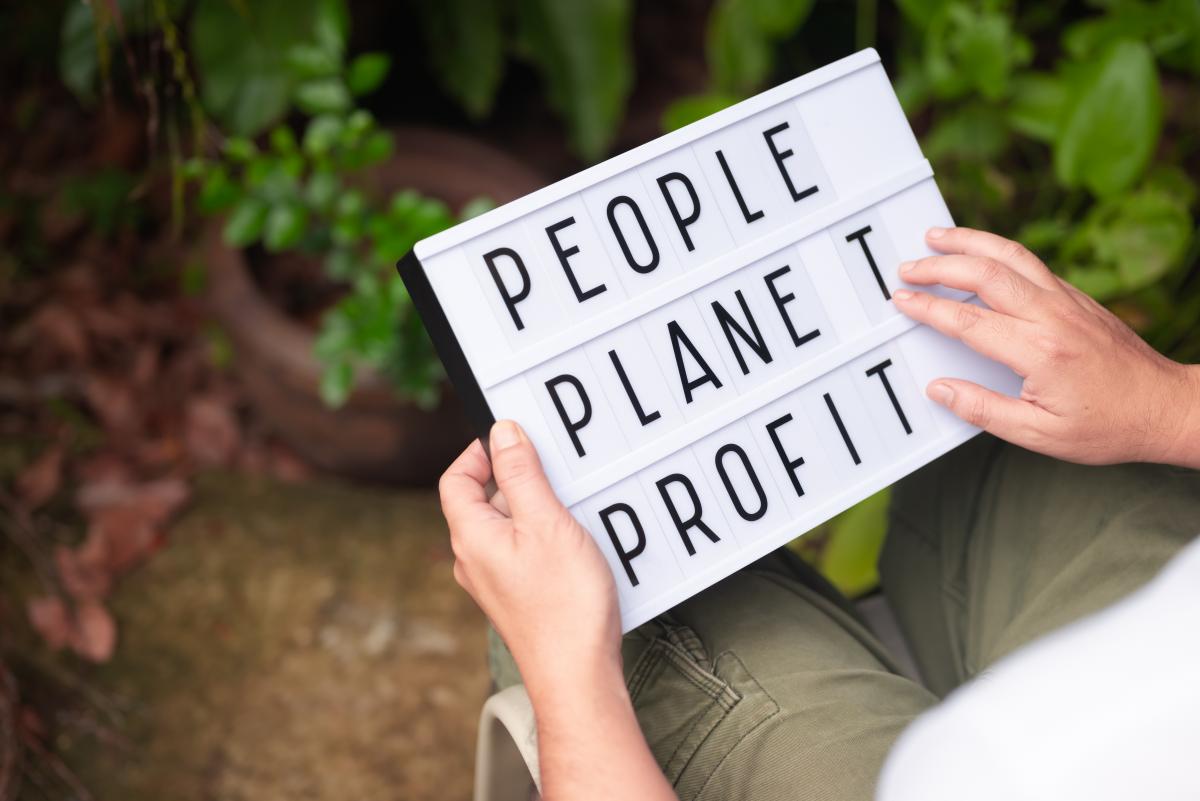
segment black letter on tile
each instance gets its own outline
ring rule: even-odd
[[[702,509],[699,497],[690,479],[683,474],[673,473],[657,481],[656,485],[689,555],[695,555],[696,551],[688,532],[690,528],[696,527],[713,543],[719,542],[720,538],[702,519]],[[693,508],[688,519],[682,518],[666,487],[673,483],[681,484],[688,495]]]
[[[516,304],[526,299],[530,291],[530,278],[522,259],[516,251],[507,247],[499,247],[483,255],[484,260],[517,329],[522,331],[525,326],[517,311]],[[515,295],[509,293],[501,278],[499,271],[495,264],[495,260],[502,256],[507,257],[512,260],[518,271],[522,283],[520,288]]]
[[[795,470],[804,464],[802,456],[793,459],[788,455],[778,434],[778,429],[794,419],[792,414],[788,413],[766,424],[766,428],[777,454],[789,476],[793,487],[798,497],[804,496],[804,490]]]
[[[636,513],[632,507],[622,502],[617,502],[599,511],[600,518],[628,578],[633,586],[637,586],[639,582],[630,562],[644,551],[646,544],[645,531]],[[624,514],[630,521],[637,536],[637,541],[634,547],[628,551],[623,548],[610,519],[617,512]]]
[[[715,154],[742,213],[746,223],[751,223],[764,217],[764,213],[762,210],[750,211],[722,151],[716,149]]]
[[[852,458],[855,465],[861,464],[861,460],[856,448],[831,397],[829,393],[825,393],[823,396],[827,407]]]
[[[752,522],[761,519],[768,510],[768,500],[758,477],[744,449],[732,442],[721,447],[715,454],[715,466],[727,492],[738,514],[742,519]],[[736,454],[742,463],[744,469],[753,486],[758,499],[758,505],[756,511],[748,512],[743,505],[737,493],[725,467],[725,457],[731,453]]]
[[[764,280],[793,342],[794,346],[798,347],[814,339],[820,335],[819,329],[814,329],[802,335],[798,334],[792,320],[784,307],[796,299],[794,293],[780,294],[774,282],[791,271],[789,264],[784,266],[766,275]]]
[[[785,160],[795,154],[792,150],[779,151],[773,139],[774,136],[790,127],[786,121],[763,132],[765,140],[793,200],[797,202],[816,193],[819,188],[815,185],[810,186],[803,190],[798,192],[795,187],[792,178],[784,164]]]
[[[582,290],[577,277],[569,263],[569,258],[580,252],[579,246],[574,245],[564,248],[557,237],[558,232],[565,228],[575,224],[575,218],[572,216],[545,228],[546,233],[579,303],[605,292],[607,288],[605,284],[601,283],[587,290]]]
[[[740,289],[734,292],[752,334],[747,332],[718,301],[712,301],[711,306],[730,346],[744,375],[748,375],[750,371],[745,358],[734,338],[735,332],[765,364],[771,363],[773,359]]]
[[[660,256],[658,248],[648,227],[644,216],[636,202],[628,196],[617,196],[608,202],[607,211],[607,218],[625,258],[630,267],[640,274],[647,274],[651,272],[658,266]],[[616,219],[616,208],[620,205],[627,205],[632,212],[640,228],[650,250],[650,260],[644,265],[637,263],[630,249],[624,233]]]
[[[878,285],[886,300],[890,300],[891,296],[886,284],[879,270],[872,253],[866,241],[866,235],[872,232],[871,226],[866,226],[846,236],[846,242],[857,240],[861,247]]]
[[[655,410],[646,414],[633,388],[625,370],[617,355],[616,350],[609,350],[608,355],[639,420],[641,425],[645,426],[661,417],[660,411]]]
[[[588,396],[582,384],[575,376],[568,374],[562,374],[546,381],[545,386],[550,395],[555,408],[571,439],[578,456],[582,457],[586,454],[577,432],[589,423],[592,415],[592,407]],[[562,384],[569,384],[574,388],[581,402],[583,411],[581,417],[577,420],[571,420],[559,395],[557,387]]]
[[[866,370],[865,375],[870,376],[877,375],[880,379],[891,403],[907,436],[912,434],[912,428],[900,404],[892,386],[885,372],[886,368],[892,366],[892,362],[889,358]]]
[[[691,404],[693,400],[693,390],[706,383],[712,383],[716,389],[722,388],[722,383],[712,370],[676,321],[670,321],[667,326],[670,336],[681,384],[687,404]],[[682,354],[681,346],[686,348],[703,372],[699,377],[693,380],[688,380],[687,373]]]
[[[700,202],[693,184],[687,176],[679,172],[671,172],[656,179],[672,217],[689,252],[694,251],[694,245],[687,228],[700,218]],[[682,183],[688,194],[693,208],[686,217],[681,216],[674,198],[667,185],[673,181]]]

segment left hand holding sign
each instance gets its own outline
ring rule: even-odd
[[[491,462],[477,440],[443,474],[439,489],[455,555],[454,577],[488,616],[513,654],[532,702],[537,723],[543,798],[585,801],[626,797],[666,801],[675,797],[644,742],[624,683],[620,651],[620,618],[612,573],[595,543],[557,498],[548,482],[533,444],[517,424],[501,420],[490,430]],[[485,485],[494,476],[499,492],[489,500]]]
[[[491,461],[477,440],[445,472],[439,486],[443,511],[448,522],[455,558],[454,577],[486,614],[508,646],[531,692],[578,672],[580,665],[592,665],[620,672],[620,621],[612,574],[593,540],[556,497],[546,478],[534,446],[516,422],[500,421],[491,428]],[[499,491],[489,500],[485,486],[493,476]]]

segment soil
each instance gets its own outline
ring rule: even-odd
[[[111,601],[123,638],[112,661],[96,669],[88,681],[117,708],[121,721],[115,743],[80,735],[61,743],[60,753],[98,801],[333,799],[465,799],[470,798],[476,718],[490,687],[484,659],[486,621],[452,579],[452,560],[434,493],[426,491],[387,493],[320,481],[294,485],[218,472],[200,477],[191,508],[172,529],[169,546],[123,582]]]

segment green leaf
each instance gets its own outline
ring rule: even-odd
[[[306,79],[330,77],[339,74],[342,66],[339,54],[320,46],[308,43],[301,43],[289,48],[286,55],[286,60],[289,67],[298,79]]]
[[[924,29],[931,21],[944,14],[945,10],[953,0],[896,0],[896,4],[909,22],[919,29]]]
[[[299,243],[305,232],[308,218],[307,208],[297,203],[287,202],[272,206],[266,219],[263,240],[264,246],[268,251],[276,252],[293,247]]]
[[[322,400],[330,407],[337,408],[343,405],[349,397],[354,381],[354,373],[352,365],[347,361],[338,361],[326,365],[322,373],[319,388]]]
[[[1090,265],[1086,266],[1072,265],[1067,267],[1064,278],[1081,291],[1100,302],[1104,302],[1122,294],[1123,288],[1122,281],[1114,267],[1107,265]]]
[[[296,139],[294,134],[290,128],[285,125],[281,125],[272,129],[270,136],[271,147],[278,153],[285,155],[294,153],[296,149]]]
[[[1167,194],[1151,190],[1143,190],[1122,197],[1114,206],[1100,214],[1092,228],[1090,239],[1097,258],[1101,261],[1115,266],[1125,291],[1133,291],[1154,283],[1182,261],[1191,240],[1193,223],[1186,207]]]
[[[340,114],[350,109],[352,105],[352,98],[344,82],[339,78],[328,78],[304,82],[296,88],[294,95],[297,106],[306,113],[314,115],[319,114]]]
[[[256,0],[252,3],[229,0],[197,0],[190,26],[190,51],[196,67],[204,106],[227,130],[240,135],[255,135],[282,116],[287,108],[297,76],[287,58],[293,47],[310,43],[322,19],[328,19],[324,26],[336,29],[339,25],[331,20],[346,18],[344,0]]]
[[[694,95],[678,99],[668,106],[663,113],[661,124],[663,131],[676,130],[728,107],[738,102],[740,98],[733,95],[715,92],[698,95]]]
[[[1069,224],[1061,218],[1047,218],[1032,221],[1022,226],[1014,238],[1035,253],[1045,253],[1057,247],[1066,237],[1070,230]]]
[[[574,149],[587,161],[597,160],[608,150],[623,113],[633,80],[631,44],[631,0],[577,0],[568,4],[557,0],[520,0],[519,26],[526,51],[547,84],[550,101],[567,121]]]
[[[322,212],[328,211],[332,205],[341,187],[341,182],[335,173],[329,170],[317,170],[310,176],[305,191],[305,199],[313,209]]]
[[[869,591],[878,585],[877,561],[887,530],[887,513],[890,500],[890,490],[884,490],[862,501],[834,518],[829,524],[831,532],[820,559],[819,569],[845,595],[853,597]]]
[[[469,116],[478,120],[490,112],[504,71],[504,60],[500,2],[496,0],[439,0],[435,2],[418,3],[417,7],[428,54],[436,77],[443,89],[455,99]]]
[[[62,25],[59,52],[59,74],[64,84],[82,101],[94,101],[98,68],[97,43],[93,5],[89,3],[72,3],[67,9]]]
[[[112,17],[113,0],[104,0],[101,13],[101,32],[96,30],[96,2],[73,2],[68,5],[61,24],[58,62],[60,77],[65,85],[84,103],[94,102],[102,57],[97,48],[105,48],[107,60],[111,63],[120,45],[119,32]],[[115,5],[121,14],[124,30],[127,36],[139,36],[155,29],[158,24],[155,10],[151,5],[152,0],[117,0]],[[168,17],[178,20],[183,4],[182,0],[167,0],[164,4]],[[123,59],[117,59],[123,65]]]
[[[492,199],[485,197],[475,197],[470,200],[462,207],[459,217],[460,221],[464,221],[481,215],[496,208],[496,204]]]
[[[320,156],[329,152],[337,141],[343,131],[344,123],[341,117],[330,114],[324,114],[315,117],[308,122],[303,138],[303,150],[311,156]]]
[[[1055,140],[1061,127],[1063,111],[1067,96],[1067,88],[1063,80],[1052,75],[1037,73],[1029,73],[1016,77],[1013,84],[1012,98],[1008,110],[1007,119],[1013,129],[1039,141],[1051,143]]]
[[[1015,68],[1028,63],[1032,56],[1032,47],[1028,41],[1014,31],[1012,18],[1000,11],[978,10],[962,2],[954,2],[946,6],[944,12],[930,22],[925,51],[925,67],[935,94],[944,99],[954,99],[976,91],[989,100],[998,100],[1007,94],[1011,75]]]
[[[1093,61],[1083,67],[1072,83],[1061,129],[1055,144],[1054,165],[1059,180],[1068,187],[1084,186],[1100,197],[1112,196],[1129,188],[1144,171],[1157,145],[1163,113],[1158,77],[1152,54],[1144,43],[1122,40],[1111,45]]]
[[[359,96],[371,93],[381,85],[389,70],[391,62],[390,58],[387,54],[375,52],[361,54],[351,62],[346,75],[346,84],[353,95]]]
[[[924,150],[929,159],[936,162],[949,158],[986,162],[997,158],[1008,146],[1009,138],[1001,113],[997,107],[981,103],[973,103],[956,109],[940,117],[923,140]]]
[[[797,31],[810,14],[815,4],[813,0],[720,0],[711,12],[706,38],[706,49],[715,84],[721,92],[745,96],[758,89],[768,77],[773,63],[773,49],[776,44]]]
[[[229,207],[241,197],[241,188],[232,181],[224,167],[219,165],[209,171],[203,180],[197,199],[198,209],[205,214],[223,210]]]
[[[224,242],[232,247],[239,248],[247,247],[257,241],[262,233],[268,211],[266,204],[258,198],[250,197],[245,197],[235,206],[226,223],[223,233]]]

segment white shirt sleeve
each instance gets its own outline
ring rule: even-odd
[[[1200,543],[1199,539],[1179,553],[1150,584],[1114,606],[1038,640],[1001,661],[916,720],[901,736],[884,765],[877,792],[878,801],[1125,801],[1132,799],[1200,801]]]

